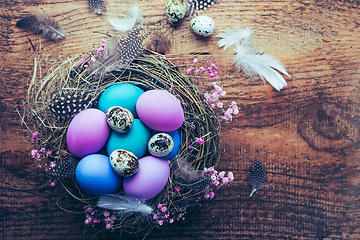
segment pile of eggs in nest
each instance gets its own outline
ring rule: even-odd
[[[180,147],[180,134],[179,130],[184,120],[184,114],[180,102],[171,94],[162,90],[153,90],[145,91],[138,87],[130,84],[116,84],[106,89],[99,97],[98,108],[90,108],[82,111],[75,116],[70,123],[67,132],[67,145],[70,153],[81,159],[76,168],[76,181],[83,190],[90,194],[99,196],[114,193],[122,187],[126,195],[143,200],[151,199],[161,192],[167,182],[170,171],[168,161],[175,157]]]

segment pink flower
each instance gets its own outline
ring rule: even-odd
[[[109,211],[105,211],[104,213],[103,211],[103,215],[106,217],[109,217],[110,215]]]
[[[204,144],[204,140],[201,138],[196,138],[196,142],[200,144],[200,145]]]
[[[84,63],[85,60],[82,58],[80,58],[79,61],[80,64]]]
[[[51,182],[51,185],[52,187],[56,185],[55,184],[54,182]]]
[[[219,181],[217,180],[212,180],[211,182],[214,186],[218,186],[219,185]]]
[[[160,210],[163,212],[166,212],[167,208],[166,207],[162,207]]]
[[[234,101],[232,101],[231,104],[234,108],[235,107],[237,106],[237,103]]]
[[[198,63],[198,59],[196,57],[193,61],[193,63]]]
[[[214,192],[210,192],[209,195],[210,198],[213,198],[214,196]]]
[[[229,121],[233,120],[232,119],[232,113],[233,111],[230,107],[229,110],[228,108],[224,114],[225,119],[227,119]]]
[[[39,152],[38,154],[38,150],[32,150],[31,153],[32,157],[36,159],[39,159],[40,157]]]
[[[210,72],[208,78],[212,78],[216,76],[216,72]]]
[[[86,210],[87,212],[91,212],[92,210],[91,206],[90,208],[89,206]]]
[[[229,181],[233,181],[234,179],[233,173],[231,172],[229,172],[228,175]]]
[[[49,155],[51,155],[52,152],[49,150],[47,150],[46,154]]]
[[[105,49],[101,47],[98,49],[97,48],[97,52],[100,53]]]
[[[33,139],[37,139],[38,137],[38,132],[34,132],[32,137]]]
[[[88,69],[88,65],[84,65],[85,68]]]
[[[112,215],[111,218],[111,220],[114,220],[112,221],[116,220],[116,216],[114,215]]]
[[[174,219],[169,219],[169,223],[173,223],[174,221]]]
[[[163,224],[163,220],[159,220],[158,223],[161,227]]]
[[[167,215],[164,215],[165,220],[166,219],[170,216],[166,214]]]
[[[227,184],[229,182],[229,178],[228,177],[224,177],[222,180],[223,185],[224,184]]]
[[[178,186],[177,186],[173,189],[178,192],[180,191],[180,187]]]
[[[158,217],[159,216],[155,215],[153,217],[154,220],[158,219]]]
[[[223,103],[219,102],[217,102],[216,106],[219,108],[223,108]]]
[[[239,110],[237,106],[235,107],[233,107],[233,115],[237,115],[239,112]]]
[[[217,71],[218,69],[214,62],[213,60],[213,62],[210,66],[213,70]]]
[[[219,176],[221,179],[224,178],[225,174],[225,171],[223,171],[219,173]]]
[[[204,198],[206,198],[206,199],[210,197],[209,193],[205,193]]]
[[[111,223],[107,223],[106,225],[106,229],[108,229],[112,228],[113,225]]]
[[[56,167],[56,163],[53,161],[51,162],[50,163],[50,168],[52,168]]]
[[[190,74],[192,72],[192,68],[188,68],[187,70],[187,74]]]

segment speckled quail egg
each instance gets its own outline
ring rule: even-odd
[[[122,176],[126,177],[134,175],[138,170],[139,166],[139,162],[137,157],[136,156],[136,155],[129,151],[121,149],[120,149],[113,151],[110,155],[110,162],[111,166],[116,173]]]
[[[108,124],[114,131],[122,133],[127,132],[130,130],[134,122],[134,118],[131,112],[127,109],[122,107],[116,106],[109,108],[106,113],[106,119]]]
[[[187,9],[186,4],[184,0],[169,0],[166,6],[165,12],[168,19],[171,23],[175,24],[179,22],[185,17]]]
[[[207,16],[196,16],[198,17],[194,17],[190,22],[191,29],[195,32],[194,33],[200,36],[208,36],[212,34],[214,32],[215,28],[215,23],[213,19]]]
[[[172,150],[174,146],[174,142],[171,136],[165,133],[158,133],[151,137],[148,143],[148,149],[151,155],[155,156],[156,157],[163,157],[169,154]]]

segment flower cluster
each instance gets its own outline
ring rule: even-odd
[[[57,166],[56,163],[56,159],[60,158],[62,154],[63,155],[69,154],[65,151],[58,151],[54,153],[49,149],[42,147],[38,132],[34,132],[32,136],[31,142],[33,143],[34,147],[30,152],[32,158],[35,159],[37,164],[39,168],[43,168],[49,175],[50,179],[49,181],[51,186],[55,186],[55,182],[52,181],[53,177],[52,173],[56,170],[53,169]]]
[[[234,180],[234,176],[232,172],[228,172],[227,177],[225,171],[218,172],[218,171],[213,168],[215,167],[212,167],[208,168],[204,168],[204,171],[200,174],[203,176],[207,175],[210,177],[211,181],[211,185],[212,185],[218,189],[219,188],[222,186],[223,186]],[[205,193],[204,198],[213,198],[215,194],[214,193],[212,188],[210,187],[206,189]]]
[[[191,143],[189,143],[189,149],[191,149],[200,145],[203,145],[205,142],[203,138],[197,138],[196,136],[195,141],[191,141]]]
[[[153,219],[156,220],[159,225],[162,226],[164,223],[165,222],[173,223],[174,221],[174,219],[172,218],[170,218],[170,211],[169,213],[168,209],[165,204],[160,204],[157,206],[159,211],[154,216],[153,214]]]
[[[79,63],[83,64],[85,62],[87,63],[83,66],[87,69],[89,68],[89,65],[96,61],[96,59],[92,52],[88,52],[90,53],[87,53],[86,57],[81,57],[80,56]],[[97,48],[95,54],[97,54],[96,58],[97,57],[100,57],[108,54],[106,50],[105,51],[106,41],[104,38],[100,44],[99,43],[99,48]]]
[[[92,209],[93,208],[89,207],[86,210],[86,220],[83,222],[87,225],[91,225],[93,228],[96,223],[100,223],[100,220],[96,219],[96,215],[97,211]]]
[[[203,95],[208,103],[211,104],[212,108],[224,109],[224,104],[218,99],[222,96],[225,96],[227,92],[223,91],[223,87],[219,86],[217,82],[212,82],[212,84],[213,88],[214,88],[212,93],[207,92]],[[223,110],[224,114],[222,118],[223,119],[227,122],[232,121],[232,117],[233,115],[237,115],[239,113],[239,109],[235,101],[234,101],[228,106],[227,110]]]
[[[205,92],[204,95],[206,101],[210,104],[212,108],[220,109],[223,113],[222,119],[226,122],[232,121],[233,115],[237,115],[239,112],[239,108],[234,100],[228,107],[225,111],[224,104],[220,101],[220,97],[226,96],[226,91],[224,91],[222,86],[219,85],[219,82],[212,82],[213,90],[212,92]],[[205,61],[209,66],[198,67],[199,63],[199,59],[195,58],[193,61],[193,66],[187,69],[187,74],[191,74],[193,71],[197,74],[202,73],[207,73],[209,79],[216,79],[220,77],[217,72],[218,68],[213,60],[211,65],[206,58]],[[212,58],[211,54],[209,58]]]
[[[197,67],[196,65],[199,61],[198,58],[195,58],[193,61],[194,65],[195,63],[195,67],[191,67],[187,69],[187,74],[191,74],[193,70],[198,74],[198,73],[203,72],[208,73],[208,77],[209,79],[214,78],[219,78],[219,75],[217,73],[218,68],[213,60],[209,67]]]

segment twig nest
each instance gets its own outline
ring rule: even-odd
[[[138,157],[137,159],[136,155],[129,151],[120,149],[113,151],[110,155],[110,163],[114,171],[120,175],[126,177],[134,175],[138,170],[139,164]]]
[[[122,133],[128,132],[131,128],[134,122],[134,118],[131,112],[127,109],[122,107],[116,106],[109,108],[106,113],[106,119],[108,124],[114,131]]]
[[[165,12],[168,19],[172,24],[175,24],[179,22],[185,17],[187,9],[186,4],[183,0],[169,0],[166,6]]]
[[[156,157],[162,157],[166,156],[171,153],[174,147],[174,142],[172,138],[169,134],[163,133],[158,133],[151,137],[148,143],[148,149],[151,155],[155,156]]]
[[[198,17],[194,17],[190,22],[190,26],[194,33],[200,36],[204,36],[205,37],[210,35],[214,32],[215,28],[215,23],[213,19],[207,16],[196,16]]]

